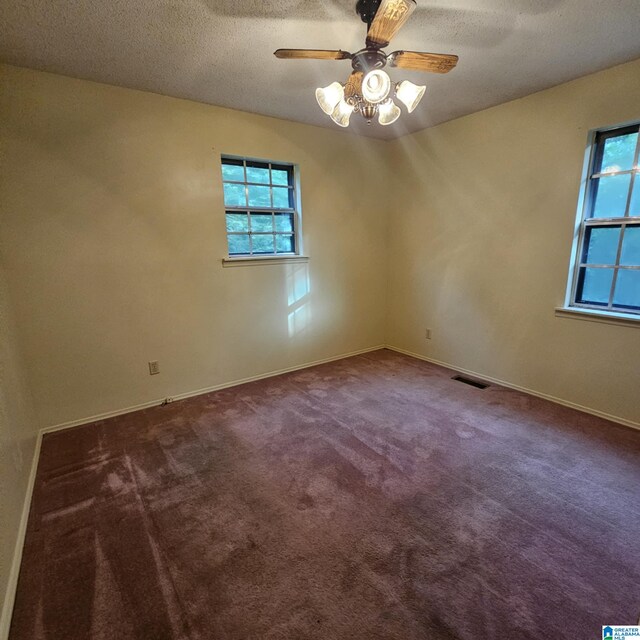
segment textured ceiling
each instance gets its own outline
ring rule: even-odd
[[[363,47],[366,28],[354,11],[355,0],[4,0],[0,4],[0,59],[7,63],[329,127],[338,128],[318,109],[313,90],[337,79],[344,82],[350,71],[350,61],[278,61],[272,54],[276,48],[340,48],[354,52]],[[367,126],[358,115],[355,132],[389,139],[495,105],[640,56],[640,0],[418,0],[418,8],[387,51],[405,49],[459,54],[459,66],[447,75],[423,74],[393,69],[389,75],[427,84],[427,94],[416,111],[389,127]]]

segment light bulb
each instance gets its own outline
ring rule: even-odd
[[[413,112],[422,98],[426,90],[426,86],[422,86],[416,85],[409,81],[405,80],[397,84],[396,89],[396,96],[407,108],[409,113]]]
[[[348,127],[350,118],[354,110],[354,106],[350,105],[343,98],[336,106],[331,115],[331,119],[337,124],[342,127]]]
[[[400,108],[394,103],[391,98],[378,106],[378,110],[379,114],[378,118],[379,124],[386,126],[391,124],[399,118],[401,114]]]
[[[388,97],[391,87],[391,81],[388,75],[383,71],[379,69],[374,69],[365,75],[362,84],[362,96],[369,102],[375,104],[382,102]]]
[[[342,85],[338,82],[333,82],[333,83],[323,88],[317,88],[315,93],[317,101],[320,107],[327,115],[331,115],[337,105],[344,96],[344,90]]]

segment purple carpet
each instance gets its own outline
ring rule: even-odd
[[[640,432],[494,385],[483,391],[452,380],[451,371],[385,350],[376,352],[52,434],[44,437],[11,632],[10,640],[375,640],[598,639],[604,624],[637,624],[640,607]]]

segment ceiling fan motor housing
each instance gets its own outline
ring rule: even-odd
[[[382,51],[375,48],[368,47],[352,55],[352,66],[355,71],[362,71],[365,73],[374,69],[379,69],[384,67],[387,62],[387,55]]]

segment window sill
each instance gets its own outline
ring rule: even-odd
[[[610,324],[640,328],[640,316],[636,316],[615,312],[608,312],[577,307],[557,307],[555,310],[556,317],[561,317]]]
[[[281,256],[246,256],[227,258],[222,258],[222,264],[223,268],[234,267],[250,266],[297,263],[306,263],[310,260],[307,256],[289,255],[283,255]]]

